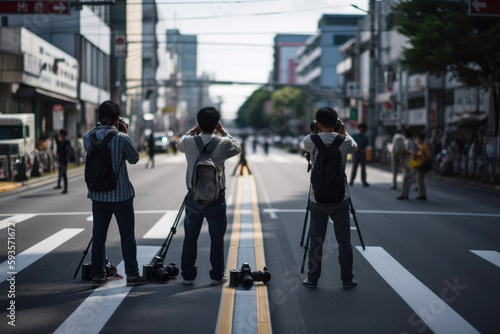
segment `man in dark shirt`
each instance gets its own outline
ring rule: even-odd
[[[61,179],[63,182],[63,189],[62,193],[67,195],[68,186],[67,173],[68,163],[72,158],[74,151],[68,139],[67,141],[67,132],[65,129],[61,129],[58,133],[57,152],[57,156],[59,165],[57,186],[53,189],[61,189]]]
[[[358,126],[359,133],[353,135],[352,137],[358,145],[358,149],[356,153],[353,154],[352,165],[352,169],[350,182],[350,186],[352,186],[356,177],[357,172],[358,164],[361,164],[361,179],[364,187],[368,187],[369,185],[366,180],[366,150],[369,144],[369,140],[365,133],[367,129],[367,125],[364,123],[360,123]]]

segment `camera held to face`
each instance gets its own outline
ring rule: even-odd
[[[123,132],[126,126],[128,129],[128,124],[125,122],[120,118],[119,120],[118,127],[118,131]]]
[[[244,288],[249,289],[254,285],[254,281],[261,281],[264,283],[270,282],[271,276],[267,267],[264,267],[262,271],[252,271],[248,263],[243,263],[240,270],[234,269],[230,270],[230,287],[236,287],[242,285]]]
[[[108,259],[106,258],[105,268],[106,270],[106,277],[112,277],[117,276],[118,272],[116,267],[110,263]],[[82,279],[85,280],[91,280],[91,262],[87,262],[82,264]]]
[[[146,279],[154,281],[154,280],[158,280],[164,283],[168,282],[171,279],[175,277],[179,274],[179,270],[175,262],[171,262],[165,267],[163,263],[163,259],[159,256],[155,256],[153,264],[143,265],[143,275]]]

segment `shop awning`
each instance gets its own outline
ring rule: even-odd
[[[451,117],[447,120],[447,124],[456,127],[466,127],[477,126],[487,122],[488,116],[485,112],[463,112],[465,113],[456,114]]]

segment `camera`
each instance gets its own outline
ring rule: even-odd
[[[165,267],[163,263],[163,258],[159,256],[155,256],[153,259],[152,264],[144,265],[143,268],[143,275],[146,279],[154,281],[154,280],[158,280],[164,283],[168,282],[171,279],[175,277],[179,274],[179,270],[175,262],[171,262]]]
[[[252,271],[248,263],[243,263],[240,270],[234,269],[230,270],[230,287],[236,287],[242,285],[244,288],[249,289],[254,285],[254,281],[261,281],[265,284],[271,280],[271,275],[267,267],[264,267],[262,271]]]
[[[119,121],[118,126],[118,130],[121,132],[123,132],[124,128],[125,125],[128,129],[128,124],[125,122],[120,118]]]
[[[317,121],[315,120],[313,120],[310,125],[310,131],[313,132],[317,133],[318,132],[317,129]]]
[[[117,268],[113,265],[110,262],[106,257],[105,269],[106,271],[106,277],[113,277],[117,275]],[[82,264],[82,279],[85,280],[91,280],[91,264],[90,262],[86,262]]]
[[[337,132],[341,125],[341,122],[339,118],[338,118],[334,128],[334,132]]]

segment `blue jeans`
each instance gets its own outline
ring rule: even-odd
[[[220,280],[224,275],[225,266],[224,261],[224,237],[227,225],[225,194],[222,190],[219,198],[215,203],[207,204],[201,204],[193,200],[190,191],[187,196],[186,209],[186,213],[184,223],[185,238],[184,238],[181,262],[182,277],[187,280],[194,280],[197,275],[197,267],[195,266],[197,255],[197,242],[202,226],[205,217],[208,222],[209,233],[211,238],[210,259],[212,267],[210,271],[210,277],[214,280]]]
[[[137,259],[137,252],[134,226],[135,228],[135,220],[133,204],[133,199],[132,198],[121,202],[106,202],[92,201],[93,223],[92,258],[91,275],[93,277],[104,278],[106,275],[105,264],[106,254],[105,245],[109,224],[114,213],[119,229],[121,240],[122,255],[125,263],[125,274],[128,276],[135,276],[139,275],[139,271]]]
[[[352,273],[353,261],[353,249],[351,243],[350,216],[349,213],[349,200],[344,200],[343,202],[331,204],[322,204],[311,202],[310,205],[311,221],[310,226],[310,246],[308,256],[308,279],[313,282],[317,282],[321,275],[321,271],[323,255],[323,244],[325,240],[329,217],[332,219],[339,252],[338,259],[340,266],[342,280],[348,280],[354,277]]]

